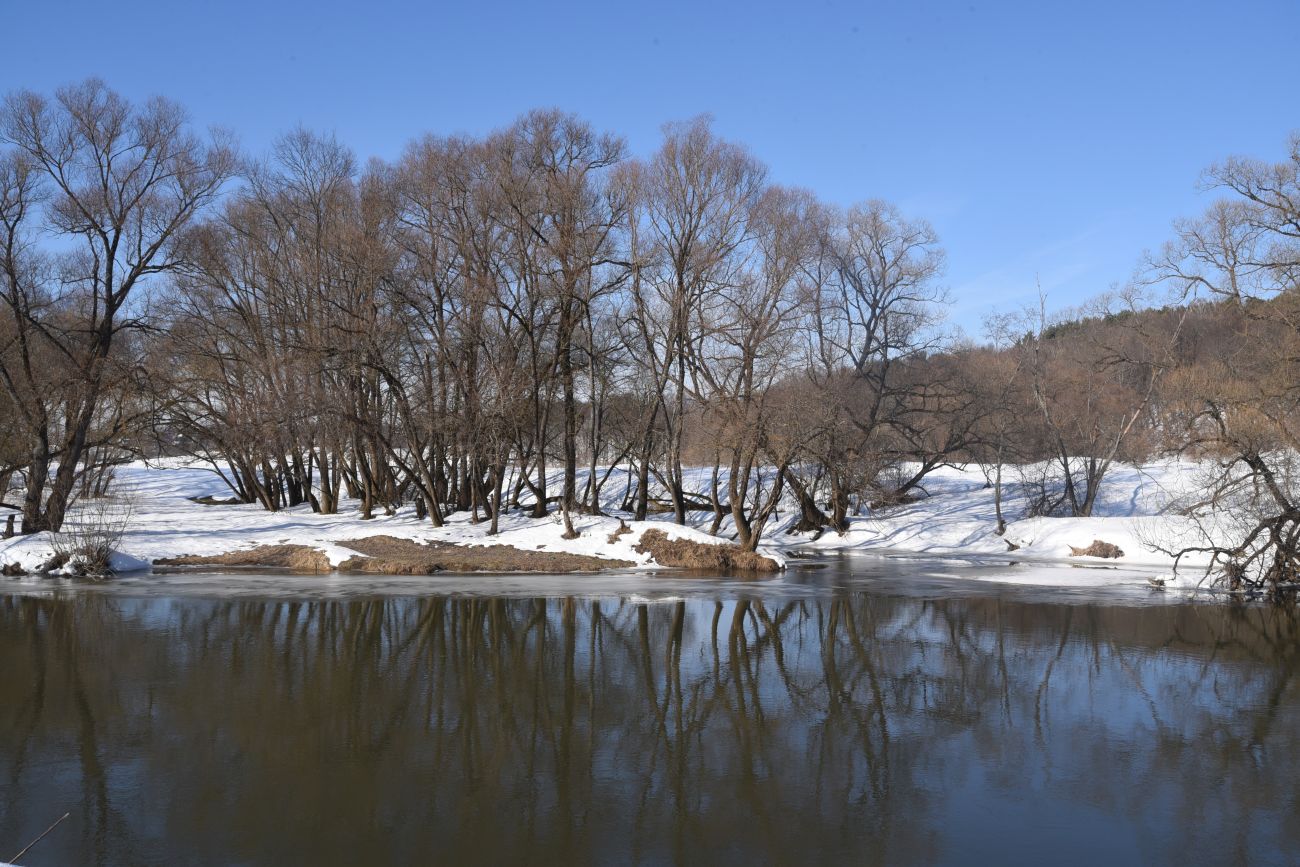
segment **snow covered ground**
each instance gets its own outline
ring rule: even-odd
[[[336,515],[316,514],[306,505],[269,513],[256,504],[207,506],[191,501],[195,497],[228,497],[231,493],[214,473],[200,467],[150,466],[137,462],[118,469],[115,489],[129,505],[131,516],[119,547],[121,553],[114,565],[119,572],[147,568],[156,559],[187,555],[214,555],[266,545],[301,544],[322,551],[335,566],[358,553],[339,545],[339,541],[382,535],[424,542],[435,541],[466,545],[503,545],[523,549],[580,554],[653,566],[648,556],[634,550],[643,531],[652,526],[662,529],[672,538],[685,538],[707,543],[725,542],[696,529],[657,522],[628,522],[633,531],[610,543],[609,536],[620,527],[619,518],[573,515],[577,539],[563,539],[564,530],[558,512],[545,519],[531,519],[516,511],[501,518],[498,535],[488,536],[489,522],[471,523],[470,513],[453,514],[442,529],[416,517],[413,507],[404,507],[391,517],[379,512],[371,521],[362,520],[356,503],[346,503]],[[15,563],[32,572],[55,552],[49,533],[0,541],[0,564]],[[762,552],[784,562],[774,546]]]
[[[759,552],[783,562],[787,551],[865,551],[987,558],[1050,565],[1111,565],[1127,567],[1121,571],[1036,568],[1010,570],[1005,581],[1040,584],[1120,583],[1145,584],[1148,577],[1171,570],[1172,558],[1155,547],[1176,548],[1196,540],[1189,520],[1169,512],[1172,504],[1187,492],[1197,476],[1195,463],[1168,461],[1138,467],[1117,465],[1107,478],[1092,518],[1020,518],[1026,506],[1016,484],[1006,486],[1003,509],[1010,524],[1004,537],[995,533],[993,493],[979,467],[941,469],[926,480],[923,500],[853,518],[845,535],[828,532],[815,539],[785,532],[798,516],[787,503],[769,526]],[[191,501],[191,497],[230,495],[218,477],[206,469],[174,462],[166,466],[129,465],[118,470],[117,489],[133,505],[115,566],[121,571],[146,568],[155,559],[191,554],[212,555],[264,545],[299,544],[323,551],[334,565],[357,554],[339,541],[375,535],[470,545],[500,544],[525,549],[583,554],[653,566],[647,555],[633,550],[648,527],[660,527],[672,537],[713,543],[730,537],[728,521],[717,538],[707,534],[711,513],[693,513],[693,527],[677,527],[661,514],[646,522],[628,522],[632,531],[610,542],[620,518],[574,515],[577,539],[565,540],[558,513],[540,521],[516,512],[503,516],[499,535],[487,536],[488,522],[472,523],[467,513],[454,514],[443,529],[417,519],[410,507],[363,522],[352,503],[337,515],[314,515],[307,505],[270,514],[256,505],[206,506]],[[54,553],[48,533],[0,541],[0,564],[16,563],[31,572]],[[1070,547],[1087,547],[1094,539],[1118,545],[1125,555],[1117,560],[1070,557]],[[604,488],[604,508],[615,513],[627,480],[622,470],[614,470]],[[1171,583],[1194,584],[1201,578],[1193,560],[1184,560],[1184,576]],[[692,480],[697,490],[705,491],[710,471],[701,469]]]
[[[827,534],[812,544],[820,548],[880,548],[937,554],[995,554],[1036,561],[1068,559],[1077,564],[1080,559],[1071,557],[1070,547],[1085,548],[1095,539],[1118,545],[1124,552],[1123,564],[1171,567],[1173,558],[1155,548],[1177,549],[1195,541],[1194,527],[1188,520],[1172,513],[1171,507],[1188,493],[1197,475],[1198,466],[1189,462],[1167,461],[1140,466],[1117,465],[1107,474],[1091,518],[1042,517],[1024,518],[1025,500],[1014,482],[1004,485],[1003,513],[1009,525],[1004,536],[997,536],[993,492],[979,466],[940,469],[925,480],[925,499],[855,519],[846,535]],[[1012,553],[1008,543],[1019,547]]]

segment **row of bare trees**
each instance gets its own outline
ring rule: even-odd
[[[571,532],[573,512],[600,512],[613,468],[628,469],[621,505],[638,518],[667,509],[682,523],[692,509],[713,511],[715,530],[726,522],[743,546],[755,547],[788,487],[797,491],[818,523],[845,522],[851,496],[880,481],[879,468],[923,455],[924,468],[893,485],[900,496],[965,445],[966,424],[935,435],[936,418],[957,408],[928,369],[904,364],[937,349],[942,255],[932,229],[877,201],[841,211],[767,181],[764,166],[741,147],[717,138],[705,120],[667,126],[660,149],[646,160],[630,159],[621,140],[559,111],[539,111],[484,139],[424,137],[409,146],[400,161],[363,166],[335,139],[300,130],[281,138],[269,160],[249,165],[241,185],[185,233],[151,350],[153,403],[176,448],[206,457],[241,499],[273,509],[305,503],[330,513],[347,497],[358,498],[365,517],[409,502],[436,524],[458,509],[495,522],[504,509],[520,506],[540,517],[554,504]],[[714,466],[712,490],[695,490],[687,467]],[[815,503],[822,490],[832,490],[830,518]]]
[[[682,523],[695,511],[752,549],[784,503],[796,506],[800,531],[843,530],[856,510],[923,494],[925,477],[944,464],[976,460],[988,468],[1001,526],[1005,466],[1035,512],[1091,515],[1112,464],[1188,445],[1225,457],[1223,500],[1248,482],[1276,505],[1271,540],[1296,536],[1295,500],[1269,456],[1295,450],[1294,406],[1297,150],[1280,166],[1237,160],[1215,169],[1212,178],[1233,194],[1147,265],[1141,283],[1176,283],[1185,305],[1153,311],[1136,288],[1050,321],[1042,309],[993,321],[989,342],[977,345],[944,332],[943,252],[931,227],[878,200],[840,209],[769,181],[765,167],[743,147],[719,138],[705,119],[668,125],[654,154],[634,158],[622,140],[561,111],[535,111],[488,137],[420,137],[395,161],[362,163],[335,138],[298,129],[282,137],[264,159],[241,158],[224,135],[194,135],[180,107],[159,99],[136,106],[93,79],[46,96],[12,93],[0,113],[0,498],[22,509],[24,533],[58,528],[73,496],[100,493],[113,464],[136,454],[183,453],[205,459],[240,499],[273,510],[305,504],[328,514],[355,500],[366,518],[408,504],[437,525],[458,510],[493,523],[513,507],[541,517],[555,507],[571,533],[574,515],[616,505],[638,519],[660,510]],[[1206,334],[1229,334],[1240,351],[1226,351]]]

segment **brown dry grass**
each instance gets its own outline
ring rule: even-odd
[[[710,544],[681,539],[669,539],[664,531],[657,529],[648,529],[642,533],[639,543],[634,549],[639,553],[648,553],[657,564],[671,567],[698,570],[732,572],[776,572],[781,568],[776,561],[753,552],[742,551],[738,546],[727,544]]]
[[[216,555],[190,555],[156,559],[153,564],[163,566],[218,566],[232,568],[261,568],[284,569],[300,573],[321,574],[331,572],[331,566],[325,554],[307,546],[286,544],[282,545],[268,545]]]
[[[591,572],[635,566],[633,562],[560,552],[524,550],[502,545],[464,546],[446,543],[423,543],[396,537],[381,535],[338,542],[364,556],[351,557],[338,566],[339,573],[426,575],[442,572],[512,572],[557,573]],[[649,554],[656,563],[670,567],[713,572],[776,572],[781,567],[773,560],[730,544],[709,544],[670,538],[661,529],[644,530],[635,551]],[[268,545],[216,555],[188,555],[154,560],[156,566],[205,566],[242,569],[284,569],[301,573],[322,574],[333,570],[325,554],[306,545]],[[612,542],[630,530],[622,527],[609,537]]]
[[[1122,558],[1125,552],[1116,545],[1099,540],[1094,540],[1089,546],[1082,548],[1070,546],[1071,556],[1088,556],[1104,558]]]
[[[350,558],[338,567],[341,572],[423,575],[441,572],[526,572],[551,573],[591,572],[634,566],[631,562],[558,552],[530,551],[501,545],[479,546],[464,546],[438,543],[422,544],[412,540],[380,535],[338,543],[367,556]]]

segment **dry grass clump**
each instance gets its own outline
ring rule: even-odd
[[[255,548],[214,555],[188,555],[154,560],[155,565],[168,566],[216,566],[241,569],[250,568],[285,569],[298,573],[321,574],[330,572],[332,567],[324,553],[304,545],[281,544],[260,546]]]
[[[1087,556],[1112,559],[1124,557],[1124,552],[1116,545],[1099,540],[1094,540],[1089,546],[1082,548],[1070,546],[1071,556]]]
[[[776,561],[753,552],[743,551],[736,545],[703,543],[682,539],[670,539],[664,531],[652,528],[644,531],[634,550],[640,553],[649,554],[656,563],[664,566],[697,570],[732,572],[778,572],[781,567]]]

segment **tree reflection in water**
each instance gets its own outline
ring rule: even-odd
[[[939,600],[861,593],[780,602],[730,599],[642,604],[614,599],[400,598],[286,601],[139,599],[80,592],[61,599],[1,596],[0,846],[15,850],[66,809],[74,815],[28,863],[305,863],[711,862],[1004,863],[1270,861],[1300,848],[1296,790],[1300,697],[1294,682],[1300,638],[1294,612],[1260,608],[1043,604],[996,596]]]

